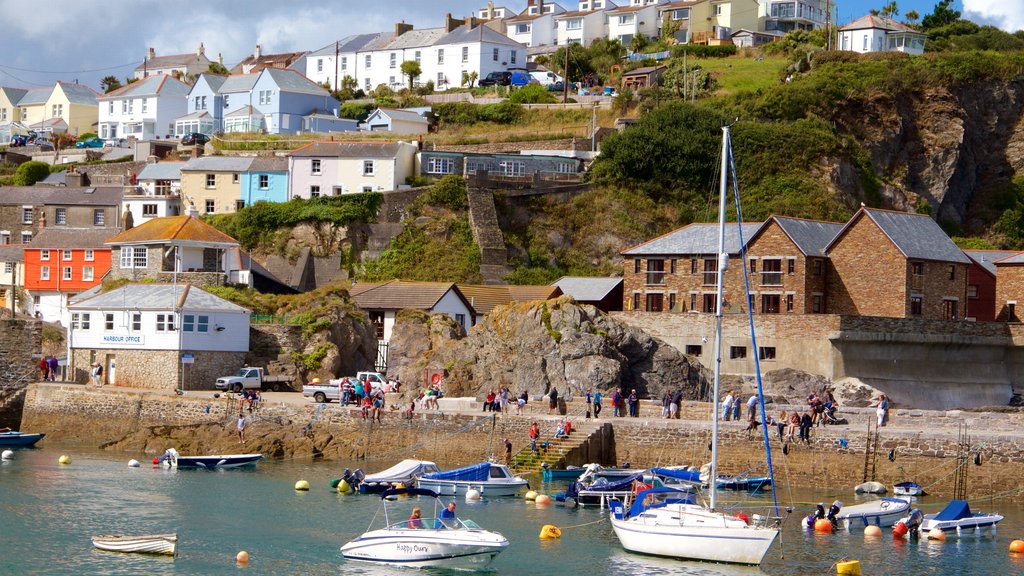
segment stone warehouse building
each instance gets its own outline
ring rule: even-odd
[[[103,384],[141,388],[164,389],[211,389],[217,377],[232,373],[244,365],[245,356],[249,349],[249,331],[250,311],[186,283],[170,284],[130,284],[105,293],[95,290],[84,294],[70,305],[71,323],[67,336],[70,380],[87,383],[93,363],[103,366]]]

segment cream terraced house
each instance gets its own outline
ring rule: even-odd
[[[417,173],[416,166],[418,146],[412,143],[402,142],[362,143],[354,142],[314,142],[289,153],[289,198],[309,198],[365,192],[388,191],[395,190],[406,184],[406,179]]]
[[[180,169],[181,179],[181,195],[184,207],[193,206],[201,214],[222,214],[235,212],[242,207],[241,182],[242,173],[248,171],[253,159],[248,157],[206,156],[190,160]]]

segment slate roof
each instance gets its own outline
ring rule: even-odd
[[[67,170],[51,173],[45,178],[35,183],[36,186],[62,186],[66,185],[66,180]]]
[[[198,120],[204,118],[213,118],[208,112],[204,110],[200,110],[177,118],[176,121],[191,120]]]
[[[994,265],[1017,265],[1024,264],[1024,252],[1020,252],[997,261]]]
[[[66,130],[68,126],[65,120],[61,117],[53,117],[30,125],[29,128],[35,130],[41,130],[47,128],[53,129],[60,128]]]
[[[139,283],[126,285],[116,289],[74,302],[68,306],[73,309],[99,310],[122,309],[127,306],[134,310],[165,310],[179,307],[188,310],[234,312],[249,312],[244,308],[187,283],[170,284],[158,283]]]
[[[229,172],[243,172],[248,171],[253,159],[252,157],[222,156],[205,156],[189,160],[181,168],[182,172],[187,171],[191,172],[198,171]]]
[[[478,42],[485,42],[491,44],[507,45],[519,48],[525,48],[525,46],[494,30],[490,27],[479,25],[471,29],[468,24],[466,24],[455,29],[437,40],[433,45],[437,46]]]
[[[996,262],[1002,263],[1003,259],[1008,259],[1012,256],[1019,256],[1022,254],[1015,251],[987,250],[963,250],[966,255],[992,276],[996,276]]]
[[[871,15],[867,15],[851,22],[839,28],[840,31],[867,29],[880,29],[895,32],[909,32],[924,35],[921,32],[893,19]]]
[[[189,92],[192,87],[168,75],[160,74],[158,75],[153,75],[121,87],[108,93],[99,95],[98,100],[105,100],[130,96],[138,97],[159,95],[167,85],[173,85],[184,89],[179,91],[185,93]]]
[[[242,117],[264,117],[263,113],[251,105],[245,105],[227,114],[226,113],[225,118]]]
[[[398,143],[369,143],[347,142],[313,142],[291,152],[289,156],[296,157],[382,158],[391,158],[396,156],[402,145]]]
[[[225,77],[219,88],[215,89],[218,94],[228,93],[247,92],[251,91],[259,77],[259,73],[252,73],[241,75],[233,75]]]
[[[324,47],[309,54],[308,56],[334,56],[337,48],[338,53],[355,52],[359,50],[370,41],[377,37],[378,33],[368,33],[366,34],[359,34],[351,35],[331,43]]]
[[[434,45],[439,39],[445,35],[444,28],[428,28],[426,29],[416,29],[410,30],[396,37],[387,45],[386,49],[399,49],[420,47],[424,47]]]
[[[626,250],[620,253],[625,256],[663,255],[704,254],[716,254],[718,249],[718,223],[694,223]],[[739,236],[739,227],[734,223],[728,223],[725,228],[725,251],[730,254],[736,254],[740,252]],[[743,223],[742,228],[744,240],[749,243],[750,238],[759,230],[763,223]]]
[[[376,110],[386,115],[393,120],[398,120],[428,124],[430,122],[418,113],[413,111],[405,110],[394,108],[385,108],[383,107]],[[373,113],[369,115],[372,117]],[[367,123],[369,120],[368,116]]]
[[[24,262],[24,251],[25,245],[21,244],[10,244],[6,245],[0,245],[0,262]]]
[[[300,52],[267,54],[262,54],[258,57],[254,54],[250,54],[244,59],[231,68],[231,72],[241,72],[245,66],[253,66],[252,72],[258,72],[264,69],[272,68],[276,64],[286,67],[291,65],[308,53],[304,51]]]
[[[288,158],[274,156],[272,157],[255,157],[249,167],[249,172],[288,172]]]
[[[329,92],[297,71],[290,69],[267,68],[263,71],[270,75],[281,91],[293,93],[311,94],[321,96],[329,96]]]
[[[50,249],[61,250],[84,249],[99,249],[110,250],[104,243],[109,239],[117,235],[119,230],[115,228],[78,228],[48,227],[35,234],[27,249]]]
[[[670,2],[657,5],[660,12],[682,8],[691,7],[708,0],[682,0],[680,1]]]
[[[626,72],[622,73],[622,77],[630,76],[645,75],[649,74],[658,70],[662,70],[666,68],[663,64],[658,66],[654,66],[642,67]]]
[[[771,216],[762,228],[754,235],[756,236],[768,228],[768,223],[773,219],[805,256],[825,256],[825,249],[829,244],[843,228],[844,224],[777,216]],[[750,238],[748,242],[754,239]]]
[[[152,219],[140,225],[125,231],[109,239],[106,244],[116,245],[127,244],[196,242],[197,243],[230,245],[237,246],[238,241],[212,226],[193,216],[184,215]]]
[[[204,73],[199,76],[205,79],[208,86],[214,92],[219,92],[222,86],[229,76],[228,75],[208,73]]]
[[[597,302],[602,300],[624,281],[621,277],[563,277],[552,284],[561,289],[562,293],[571,297],[578,302]]]
[[[559,296],[562,291],[556,286],[471,285],[459,284],[458,288],[469,302],[477,314],[485,315],[490,313],[495,307],[515,302],[519,302],[550,299]]]
[[[26,94],[29,91],[26,89],[7,87],[0,86],[0,91],[6,94],[7,98],[12,104],[16,106]]]
[[[351,297],[362,310],[390,310],[411,309],[430,310],[450,291],[454,291],[472,312],[472,306],[454,283],[434,282],[420,282],[394,280],[382,283],[356,283],[350,291]]]
[[[205,54],[200,55],[193,52],[191,53],[161,56],[156,56],[152,58],[148,58],[144,63],[137,66],[134,71],[151,70],[165,68],[173,68],[186,67],[192,64],[204,61],[209,62]]]
[[[0,187],[0,205],[75,205],[98,206],[118,206],[123,198],[123,187],[57,187],[11,186],[9,187]]]
[[[141,181],[146,180],[181,180],[181,170],[185,164],[184,162],[157,162],[148,164],[137,174],[137,180]]]
[[[48,100],[50,95],[52,92],[52,88],[34,88],[26,91],[22,98],[17,103],[17,105],[22,106],[37,104],[43,104]]]
[[[99,95],[96,91],[89,87],[81,84],[74,83],[58,82],[70,103],[74,104],[91,105],[96,106]]]
[[[930,216],[876,209],[862,208],[850,220],[826,248],[826,254],[862,216],[870,218],[904,255],[907,259],[916,259],[969,264],[970,260]]]
[[[383,32],[377,34],[371,39],[365,43],[362,47],[358,49],[358,52],[364,52],[384,49],[395,37],[394,32]]]

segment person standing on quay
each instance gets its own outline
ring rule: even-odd
[[[42,381],[48,381],[48,365],[47,358],[43,355],[40,359],[38,366],[41,373],[40,377]]]
[[[238,415],[237,426],[237,434],[239,438],[240,444],[244,444],[245,440],[244,436],[244,432],[247,426],[246,418],[245,418],[244,414],[240,412]]]
[[[504,440],[505,462],[506,466],[511,467],[512,461],[512,444],[509,438],[506,437]]]
[[[618,417],[622,416],[622,412],[621,408],[622,402],[622,397],[620,391],[616,388],[613,393],[612,399],[613,411],[613,416]]]
[[[889,404],[885,394],[881,394],[876,405],[877,426],[880,427],[887,425]]]
[[[49,377],[50,381],[56,381],[56,378],[59,371],[59,364],[58,359],[54,356],[50,354],[48,361],[48,367]]]
[[[599,390],[595,392],[593,399],[593,413],[595,420],[599,417],[602,407],[601,400],[602,402],[602,395]]]
[[[722,409],[721,412],[723,421],[728,421],[731,419],[732,407],[734,400],[735,400],[733,396],[732,391],[729,391],[723,399],[721,405]]]
[[[549,394],[549,414],[555,413],[558,409],[558,392],[556,387],[552,387],[552,388]]]
[[[632,389],[630,394],[628,398],[629,409],[629,413],[630,417],[638,417],[639,399],[636,390]]]

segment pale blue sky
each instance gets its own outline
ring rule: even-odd
[[[0,13],[5,15],[4,30],[0,37],[0,85],[26,87],[50,85],[56,80],[76,80],[98,88],[98,80],[109,73],[123,79],[141,62],[150,46],[160,55],[193,52],[202,41],[211,60],[220,52],[229,68],[261,44],[264,53],[318,49],[349,34],[393,29],[395,21],[404,20],[420,28],[441,26],[448,11],[457,17],[468,15],[487,4],[485,0],[345,0],[334,2],[299,0],[34,0],[0,0]],[[1008,29],[1024,28],[1024,0],[955,0],[957,10],[967,4],[966,16],[983,19]],[[839,0],[839,21],[843,24],[885,4],[881,0]],[[901,12],[914,9],[923,14],[930,12],[936,0],[899,0]],[[517,11],[524,8],[527,0],[495,1]],[[562,4],[569,10],[577,4],[575,0]]]

